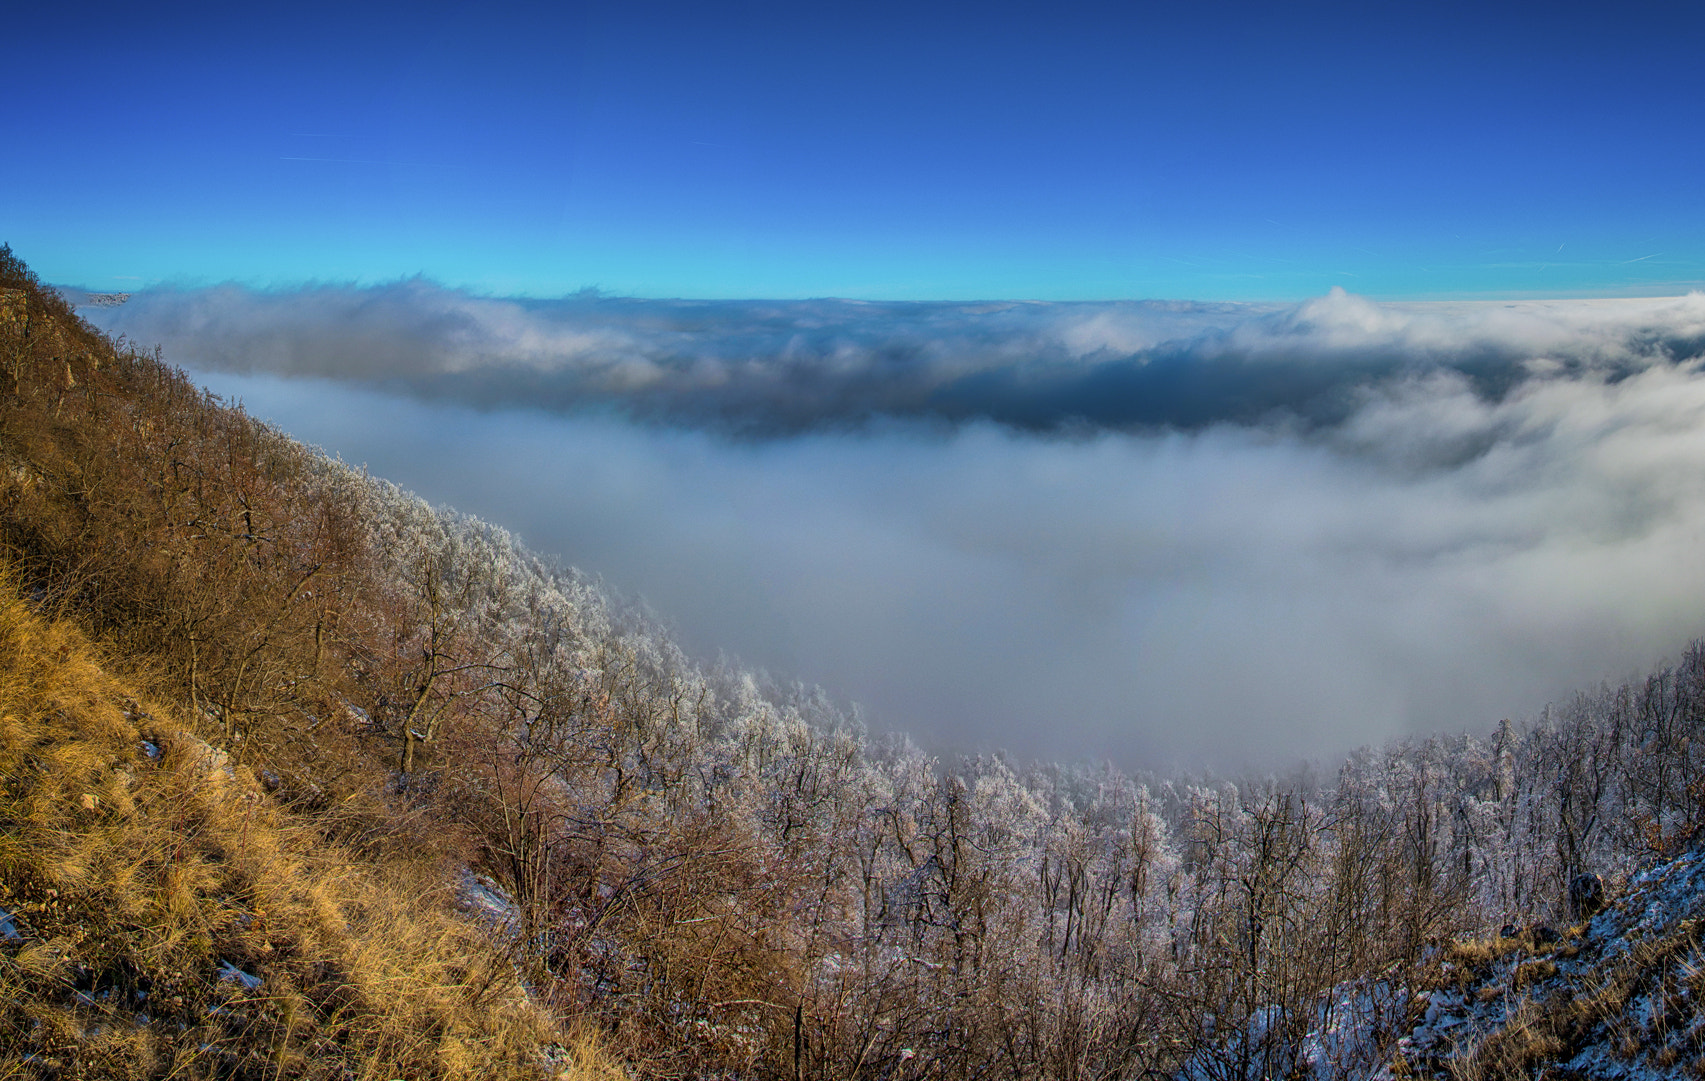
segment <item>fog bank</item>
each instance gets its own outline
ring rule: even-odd
[[[1705,299],[1382,305],[1339,293],[1293,307],[1137,303],[941,305],[487,299],[410,281],[373,289],[154,291],[85,316],[148,344],[290,432],[428,496],[515,528],[529,541],[646,598],[699,651],[725,650],[859,701],[876,728],[902,727],[936,747],[1006,747],[1022,755],[1273,765],[1407,732],[1486,727],[1607,676],[1621,677],[1705,632],[1705,376]]]

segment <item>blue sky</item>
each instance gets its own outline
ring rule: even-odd
[[[553,4],[472,7],[32,5],[11,14],[3,52],[14,93],[0,116],[0,235],[47,280],[103,290],[152,284],[378,282],[414,275],[493,294],[554,295],[588,286],[634,296],[734,297],[1299,299],[1339,286],[1374,297],[1676,294],[1705,283],[1703,10],[1696,5],[1194,4],[1047,5]]]

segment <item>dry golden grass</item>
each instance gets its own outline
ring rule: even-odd
[[[1557,952],[1560,947],[1555,944],[1536,943],[1531,936],[1524,932],[1513,936],[1494,935],[1488,938],[1456,940],[1447,943],[1443,955],[1444,959],[1462,964],[1482,966],[1517,956],[1541,953],[1549,954]],[[1578,933],[1571,930],[1570,935]]]
[[[1698,1050],[1696,1039],[1680,1036],[1692,1008],[1681,990],[1696,982],[1699,966],[1695,964],[1701,929],[1697,921],[1684,920],[1670,933],[1638,943],[1587,977],[1540,990],[1536,986],[1558,975],[1558,966],[1548,957],[1515,964],[1507,979],[1487,983],[1478,994],[1483,1002],[1508,994],[1515,1001],[1501,1027],[1451,1061],[1452,1076],[1461,1079],[1527,1078],[1541,1065],[1565,1060],[1584,1043],[1608,1032],[1612,1049],[1626,1060],[1649,1054],[1654,1064],[1668,1068]],[[1465,963],[1490,961],[1499,951],[1485,943],[1464,943],[1455,953]],[[1632,1009],[1638,1000],[1647,1003],[1644,1010]]]
[[[1523,989],[1535,983],[1554,977],[1558,971],[1557,965],[1549,959],[1541,959],[1521,963],[1514,968],[1511,975],[1511,984],[1518,989]]]
[[[446,905],[445,888],[433,870],[403,855],[357,858],[327,840],[321,823],[277,809],[244,769],[197,737],[179,717],[112,673],[76,628],[34,614],[0,576],[0,905],[24,935],[0,940],[0,1078],[389,1078],[622,1077],[623,1073],[585,1032],[565,1036],[525,995],[510,964]],[[261,980],[252,988],[230,974],[234,969]]]

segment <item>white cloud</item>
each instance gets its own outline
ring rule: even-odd
[[[211,382],[292,431],[433,497],[515,527],[531,541],[650,599],[699,650],[724,648],[862,701],[878,725],[905,727],[936,745],[1004,745],[1026,755],[1278,762],[1406,732],[1488,726],[1604,677],[1623,677],[1705,630],[1705,380],[1692,360],[1705,340],[1705,299],[1392,306],[1338,294],[1289,309],[1175,306],[676,305],[606,300],[598,310],[474,299],[412,284],[388,296],[335,290],[320,298],[178,297],[131,323],[133,333],[202,304],[215,358]],[[553,398],[558,410],[519,408],[517,398],[478,392],[483,375],[518,394],[517,356],[538,373],[566,371],[605,408],[661,388],[680,400],[641,423]],[[1080,404],[1132,387],[1180,394],[1167,408],[1193,423],[1109,423],[1042,435],[1001,418],[1066,416],[1050,400]],[[427,388],[412,382],[412,350],[468,380]],[[1277,417],[1240,399],[1249,383],[1276,372]],[[1325,396],[1337,410],[1287,421],[1282,405]],[[950,386],[970,402],[959,414],[917,407]],[[728,439],[718,419],[734,415],[768,437]],[[1171,382],[1119,382],[1145,365],[1170,370]],[[211,363],[182,337],[171,337],[168,357]],[[1191,414],[1186,376],[1209,370]],[[717,414],[687,408],[699,394],[719,395]],[[350,374],[333,359],[366,356]]]

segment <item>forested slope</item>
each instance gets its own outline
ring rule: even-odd
[[[1357,981],[1409,986],[1442,944],[1505,925],[1566,921],[1567,883],[1590,872],[1616,885],[1636,869],[1693,847],[1705,822],[1705,651],[1689,649],[1679,664],[1486,734],[1407,742],[1353,754],[1326,779],[1135,778],[1107,768],[1019,767],[996,757],[942,763],[903,739],[873,740],[820,694],[686,658],[657,628],[583,579],[532,556],[498,528],[436,509],[306,448],[203,393],[161,359],[94,333],[7,251],[0,260],[0,561],[38,626],[78,625],[96,649],[257,786],[242,796],[309,850],[395,869],[445,899],[484,874],[484,940],[514,963],[531,1007],[603,1035],[638,1075],[773,1077],[1130,1077],[1185,1068],[1227,1078],[1291,1074],[1321,1004]],[[24,817],[0,807],[9,844],[0,880],[32,905],[108,886],[23,861]],[[1394,1059],[1416,1004],[1400,995],[1340,1066],[1355,1073]],[[246,938],[211,934],[195,964],[232,960],[279,986],[310,986]],[[73,1014],[76,976],[23,966],[39,938],[0,943],[0,965]],[[300,991],[339,1054],[379,1063],[340,1010]],[[186,1067],[229,1076],[315,1076],[320,1059],[306,1050],[258,1064]],[[28,1068],[43,1076],[101,1075],[103,1059],[62,1049]],[[452,1053],[415,1051],[411,1076],[479,1072]],[[447,1022],[433,1048],[471,1040],[502,1061],[508,1043]],[[14,1057],[41,1031],[22,1019],[0,1037]],[[1228,1040],[1255,1021],[1291,1039]],[[247,896],[238,872],[207,896]],[[528,1068],[558,1068],[553,1050]]]
[[[366,554],[377,540],[321,459],[205,396],[159,360],[94,334],[5,248],[0,255],[0,753],[0,1077],[481,1077],[592,1076],[611,1070],[596,1047],[526,995],[505,949],[455,911],[449,886],[468,840],[418,803],[393,798],[386,783],[388,746],[359,738],[343,690],[400,676],[375,660],[389,597]]]

